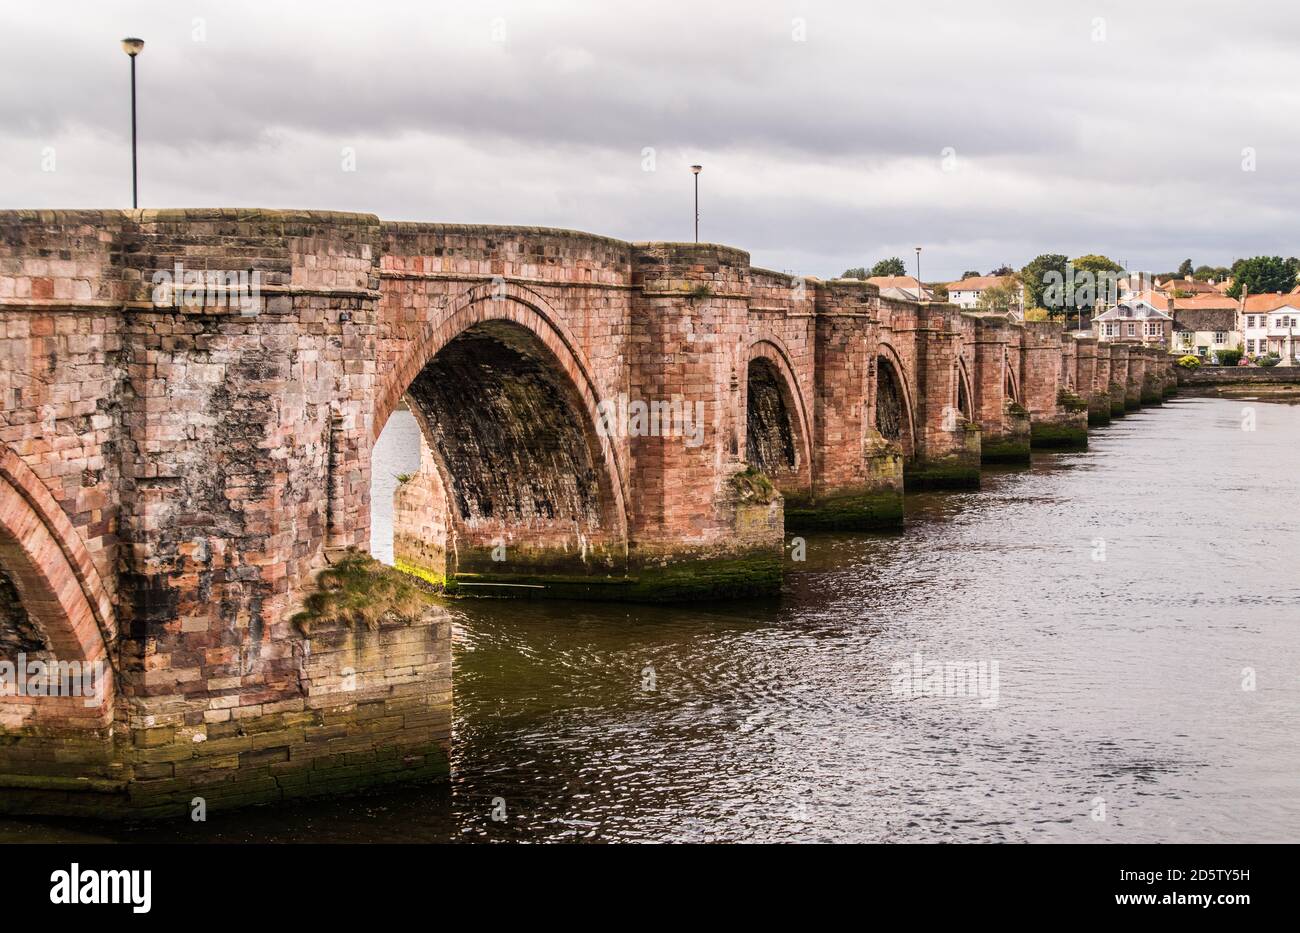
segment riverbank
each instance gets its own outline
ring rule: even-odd
[[[1175,366],[1180,394],[1190,396],[1227,398],[1238,400],[1255,398],[1284,403],[1300,402],[1300,367],[1235,367],[1203,366],[1190,370]]]

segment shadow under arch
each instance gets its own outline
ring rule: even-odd
[[[877,346],[875,373],[875,410],[873,414],[872,425],[883,439],[898,446],[905,460],[911,460],[916,454],[915,417],[909,388],[900,356],[890,344],[882,341]]]
[[[1018,379],[1016,375],[1015,368],[1011,363],[1009,356],[1004,354],[1003,366],[1004,370],[1004,394],[1006,399],[1018,404],[1022,404]]]
[[[955,408],[959,415],[968,421],[974,421],[974,405],[971,382],[964,357],[959,357],[956,368],[957,372]]]
[[[787,352],[776,338],[762,337],[753,341],[749,347],[746,378],[746,461],[769,477],[784,492],[808,493],[811,487],[811,433],[806,406]]]
[[[394,555],[397,566],[436,582],[471,587],[537,587],[536,578],[620,577],[626,573],[628,542],[623,482],[615,447],[599,419],[600,399],[589,369],[569,335],[536,296],[519,287],[484,285],[464,293],[411,351],[377,401],[375,424],[379,429],[403,396],[421,429],[421,469],[400,486],[394,498]]]

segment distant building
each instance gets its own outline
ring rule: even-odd
[[[872,276],[864,281],[879,287],[880,296],[897,300],[920,301],[934,301],[934,293],[919,282],[915,277],[907,276]]]
[[[1295,365],[1300,362],[1300,294],[1293,293],[1265,293],[1247,296],[1240,310],[1245,352],[1251,356],[1278,355],[1281,359],[1280,365]]]
[[[1147,291],[1124,300],[1093,318],[1093,334],[1103,341],[1138,343],[1144,345],[1170,346],[1172,338],[1173,319],[1169,311],[1170,303],[1168,298],[1156,291]]]
[[[1220,350],[1242,348],[1243,335],[1238,324],[1238,302],[1212,291],[1185,298],[1175,298],[1173,304],[1173,341],[1170,351],[1181,355],[1190,354],[1209,359]]]
[[[1015,299],[1010,310],[1011,314],[1016,317],[1023,317],[1024,295],[1023,285],[1018,283],[1014,275],[1002,276],[974,276],[947,285],[949,303],[957,305],[965,310],[972,310],[979,307],[981,297],[986,290],[994,288],[1003,288],[1011,284],[1015,285]]]
[[[1222,294],[1222,290],[1213,280],[1199,281],[1189,275],[1182,278],[1172,278],[1156,284],[1157,290],[1170,294],[1180,292],[1189,295],[1216,294]]]

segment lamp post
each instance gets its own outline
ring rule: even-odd
[[[695,243],[699,242],[698,230],[699,226],[699,176],[702,170],[702,165],[696,164],[691,166],[691,170],[694,176],[695,219],[694,220],[694,233]]]
[[[138,207],[137,137],[136,124],[136,58],[144,48],[144,40],[132,37],[121,39],[122,48],[130,58],[131,64],[131,110],[133,209]]]
[[[920,261],[922,246],[915,247],[916,259],[918,290],[918,294],[917,299],[919,303],[923,300],[923,286],[921,282],[921,276]]]

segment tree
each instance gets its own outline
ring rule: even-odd
[[[1098,305],[1118,299],[1116,283],[1118,274],[1124,271],[1120,264],[1103,255],[1089,254],[1071,260],[1075,275],[1071,291],[1069,304],[1077,310],[1079,327],[1083,330],[1085,313],[1090,318],[1093,309]]]
[[[1250,295],[1272,292],[1288,292],[1295,287],[1297,280],[1297,272],[1300,268],[1300,260],[1283,258],[1278,256],[1259,256],[1251,258],[1238,260],[1232,267],[1233,284],[1227,293],[1230,297],[1239,298],[1244,287]]]
[[[897,257],[892,257],[878,262],[871,268],[871,276],[902,276],[907,274],[906,268],[901,258]]]
[[[1216,267],[1208,265],[1200,265],[1193,272],[1193,278],[1199,281],[1208,281],[1212,279],[1216,281],[1221,281],[1227,278],[1231,274],[1231,270],[1226,267]]]
[[[1006,313],[1019,305],[1019,282],[1013,279],[1007,283],[987,288],[981,290],[978,305],[978,310],[1002,313]]]
[[[969,270],[962,273],[961,280],[979,277],[980,273],[976,270]]]
[[[840,278],[849,279],[864,279],[868,277],[867,270],[863,267],[854,267],[846,269]]]
[[[1189,258],[1183,261],[1179,266],[1177,272],[1178,277],[1183,278],[1192,275],[1194,270],[1192,260]]]
[[[1006,263],[992,270],[989,274],[991,276],[1003,276],[1016,274],[1016,271]]]
[[[1044,308],[1051,312],[1063,312],[1065,308],[1064,284],[1066,280],[1067,256],[1060,254],[1042,254],[1035,258],[1021,270],[1021,277],[1025,290],[1025,308]]]

